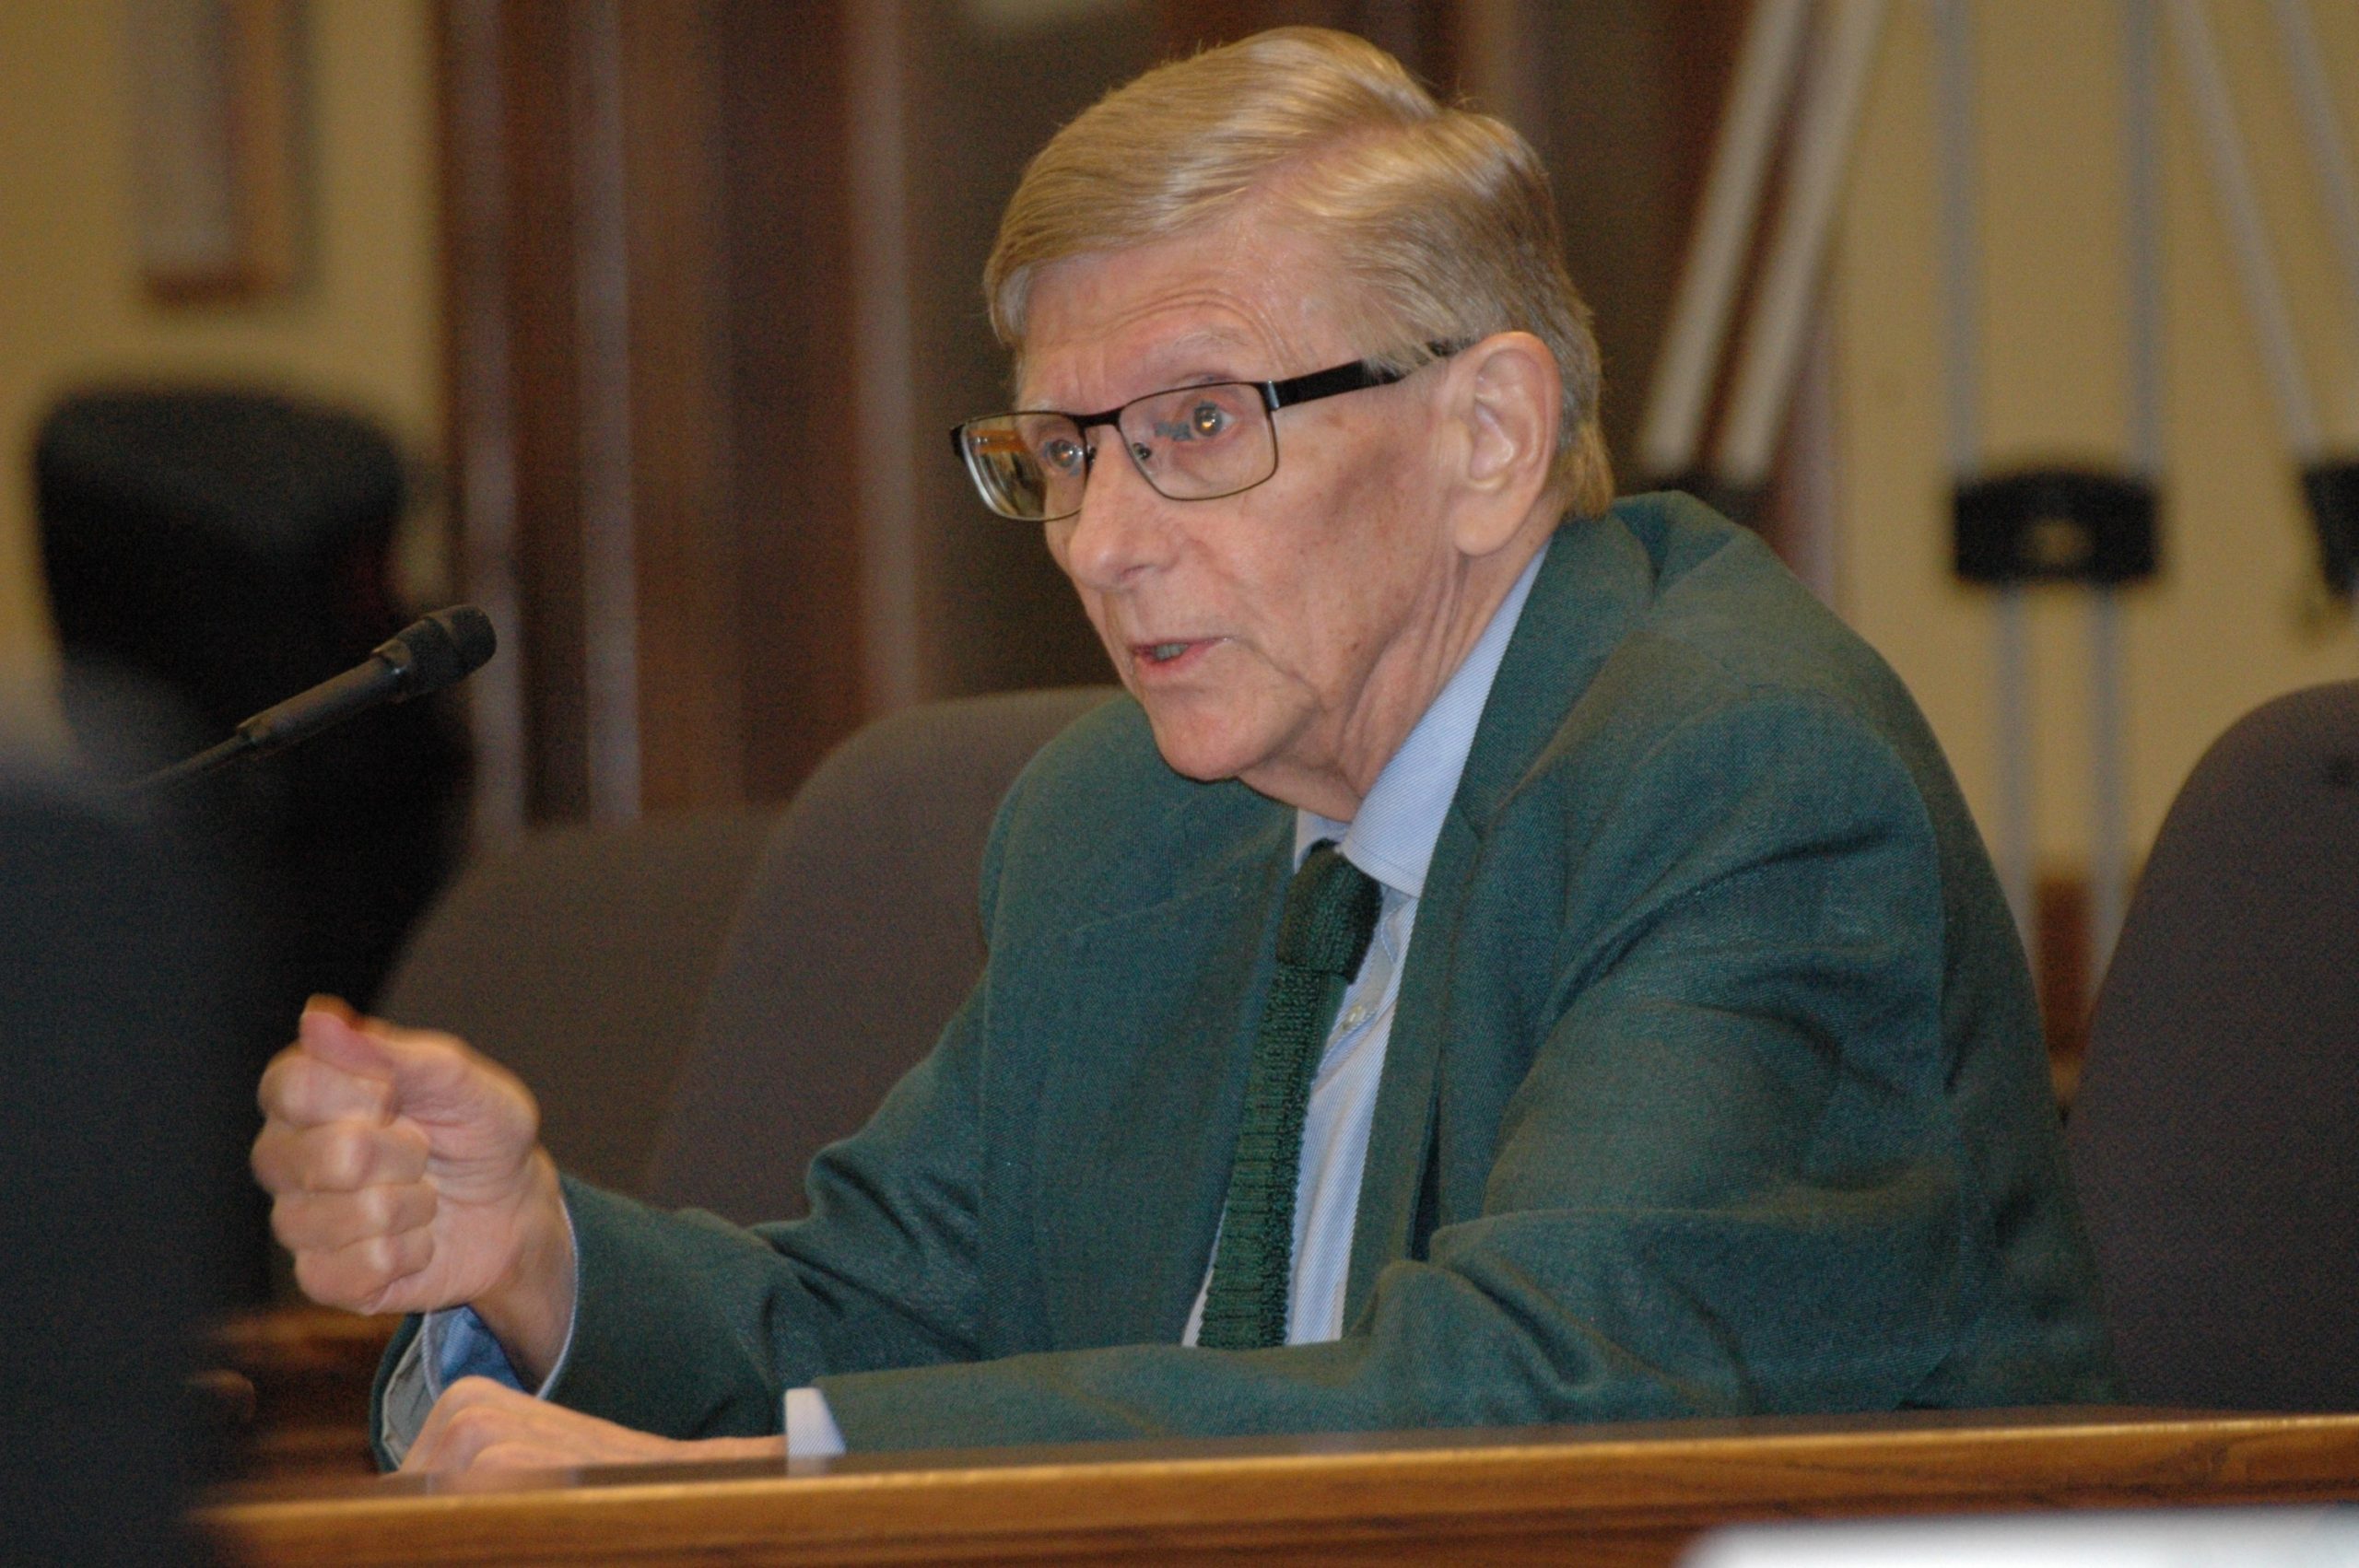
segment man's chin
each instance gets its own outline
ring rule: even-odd
[[[1201,759],[1183,750],[1179,751],[1158,744],[1158,748],[1168,766],[1181,776],[1200,783],[1215,783],[1235,778],[1238,769],[1217,761]]]
[[[1205,733],[1202,727],[1156,714],[1155,706],[1150,704],[1146,710],[1157,749],[1168,766],[1185,778],[1206,784],[1232,778],[1252,762],[1232,736]]]

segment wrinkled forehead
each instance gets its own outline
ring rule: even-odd
[[[1300,355],[1287,353],[1287,345],[1228,323],[1209,323],[1164,334],[1152,331],[1152,322],[1087,341],[1053,340],[1040,354],[1016,360],[1014,386],[1022,407],[1055,406],[1080,413],[1124,402],[1148,392],[1201,381],[1282,380]]]
[[[1064,258],[1042,267],[1030,281],[1015,355],[1013,386],[1026,404],[1109,405],[1145,391],[1201,379],[1274,380],[1353,356],[1344,351],[1354,337],[1343,307],[1350,285],[1329,248],[1298,232],[1248,217],[1168,240]]]

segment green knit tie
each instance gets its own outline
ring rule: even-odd
[[[1331,840],[1312,848],[1289,885],[1279,932],[1275,968],[1259,1030],[1219,1242],[1198,1339],[1202,1347],[1235,1350],[1281,1345],[1285,1341],[1295,1209],[1306,1110],[1327,1033],[1345,989],[1365,956],[1381,906],[1381,888],[1338,852]]]

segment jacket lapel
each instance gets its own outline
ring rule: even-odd
[[[1291,813],[1273,806],[1267,821],[1168,899],[1075,930],[1067,938],[1060,1018],[1050,1024],[1058,1046],[1044,1083],[1037,1152],[1039,1248],[1053,1344],[1062,1347],[1178,1340],[1203,1278],[1221,1211],[1291,844]]]
[[[1423,1254],[1426,1237],[1416,1234],[1420,1196],[1431,1165],[1447,1175],[1477,1159],[1486,1168],[1491,1152],[1449,1148],[1447,1116],[1438,1116],[1454,1075],[1483,1071],[1514,1046],[1514,1042],[1449,1039],[1449,978],[1474,872],[1491,852],[1491,824],[1615,647],[1627,636],[1653,597],[1656,566],[1625,518],[1655,503],[1643,498],[1621,503],[1604,518],[1567,521],[1556,532],[1496,674],[1428,870],[1398,999],[1376,1106],[1355,1230],[1344,1321],[1354,1325],[1368,1304],[1378,1274],[1391,1262]]]

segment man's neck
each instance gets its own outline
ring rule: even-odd
[[[1328,767],[1290,769],[1283,773],[1247,771],[1239,780],[1274,801],[1344,824],[1353,820],[1383,771],[1483,638],[1504,603],[1553,535],[1553,527],[1535,535],[1522,535],[1495,554],[1470,562],[1438,612],[1430,616],[1435,632],[1397,652],[1396,671],[1383,683],[1391,692],[1353,719],[1332,750],[1335,761]]]
[[[1516,579],[1468,653],[1384,768],[1348,824],[1309,811],[1297,811],[1297,861],[1320,838],[1340,838],[1345,857],[1377,881],[1414,899],[1422,896],[1426,872],[1469,755],[1494,683],[1541,565],[1536,556]]]

